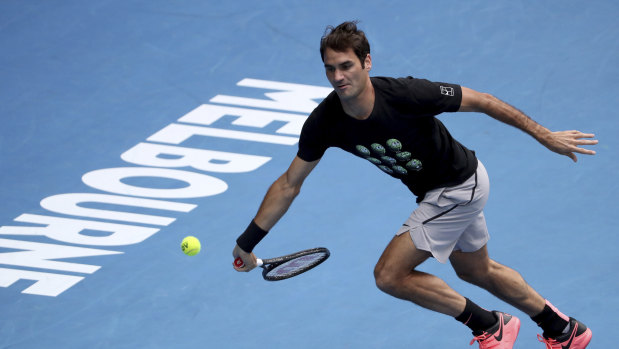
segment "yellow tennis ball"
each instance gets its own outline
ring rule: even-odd
[[[201,246],[200,242],[196,237],[192,236],[188,236],[183,239],[181,244],[181,248],[184,253],[189,256],[193,256],[197,255],[200,251],[201,250]]]

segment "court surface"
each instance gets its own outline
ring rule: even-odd
[[[614,325],[619,308],[617,181],[619,170],[617,99],[619,79],[619,3],[615,1],[390,1],[366,3],[355,1],[75,1],[0,1],[0,278],[0,348],[469,348],[470,331],[454,320],[385,295],[375,287],[372,270],[380,254],[415,205],[413,197],[402,184],[363,161],[335,149],[327,152],[287,215],[254,251],[263,259],[321,245],[332,250],[329,261],[297,278],[270,284],[256,271],[244,275],[233,271],[231,253],[235,241],[255,213],[267,188],[287,167],[296,152],[299,125],[329,90],[317,47],[326,26],[357,18],[372,43],[373,76],[412,76],[459,84],[493,94],[524,111],[549,129],[594,132],[600,141],[594,157],[580,156],[577,163],[548,151],[526,134],[479,114],[445,114],[440,116],[455,137],[476,152],[490,173],[491,195],[486,209],[491,257],[520,271],[528,282],[563,311],[585,322],[595,333],[590,349],[615,346]],[[511,312],[523,320],[516,348],[543,348],[535,337],[539,330],[524,314],[458,279],[449,266],[429,259],[420,269],[443,277],[448,284],[486,308]],[[202,240],[203,252],[192,258],[181,253],[179,241],[188,234]]]

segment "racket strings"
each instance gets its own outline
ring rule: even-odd
[[[324,261],[328,256],[328,254],[323,252],[319,252],[298,257],[291,260],[283,263],[275,267],[267,272],[266,276],[270,278],[277,278],[275,279],[283,278],[301,273],[310,269],[316,266]]]

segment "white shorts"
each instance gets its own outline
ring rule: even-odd
[[[395,235],[400,235],[408,231],[417,249],[431,252],[440,263],[445,263],[454,250],[459,250],[463,252],[473,252],[483,247],[489,239],[486,223],[483,213],[483,209],[487,201],[489,193],[489,179],[485,168],[479,160],[478,167],[475,174],[461,184],[451,187],[444,187],[428,191],[423,200]]]

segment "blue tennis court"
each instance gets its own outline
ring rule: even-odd
[[[265,282],[257,270],[247,274],[234,272],[231,253],[236,239],[253,217],[269,185],[288,167],[297,150],[300,127],[313,108],[331,91],[317,47],[326,26],[357,18],[372,44],[373,76],[412,76],[454,83],[492,94],[518,107],[549,129],[592,131],[600,142],[595,156],[580,156],[577,163],[550,152],[525,133],[480,114],[460,113],[439,116],[457,140],[474,150],[489,171],[492,192],[485,211],[491,238],[488,246],[492,258],[519,271],[530,284],[564,312],[585,322],[595,333],[590,348],[613,348],[613,314],[619,313],[619,261],[615,197],[619,196],[619,122],[615,112],[619,90],[619,4],[615,1],[392,1],[368,3],[349,1],[118,1],[4,1],[0,8],[0,348],[469,348],[470,331],[453,319],[388,296],[376,288],[372,272],[381,252],[417,204],[407,188],[363,161],[331,148],[307,181],[290,211],[254,252],[263,259],[317,246],[329,247],[332,257],[314,270],[283,282]],[[542,348],[535,335],[541,331],[524,314],[457,278],[451,267],[430,259],[421,266],[485,308],[511,312],[523,320],[516,348]],[[202,251],[192,258],[181,253],[180,242],[188,234],[200,238]]]

